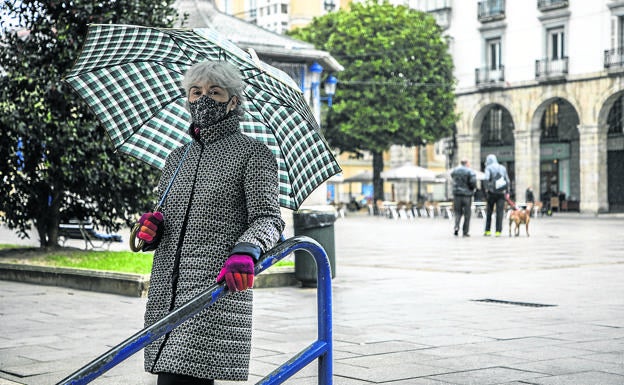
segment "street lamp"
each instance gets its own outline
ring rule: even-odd
[[[336,87],[338,80],[334,75],[330,75],[325,82],[324,87],[324,91],[327,96],[321,98],[320,91],[321,75],[323,71],[323,67],[315,61],[309,68],[310,78],[310,83],[312,94],[312,105],[315,116],[318,122],[320,123],[320,119],[321,101],[327,101],[327,105],[331,108],[333,105],[333,97],[335,94]]]
[[[313,62],[311,66],[308,69],[311,94],[311,106],[316,120],[319,125],[319,129],[321,126],[321,101],[326,101],[331,112],[333,97],[335,93],[336,87],[338,81],[336,77],[332,75],[328,76],[324,84],[324,89],[325,97],[321,97],[320,87],[323,68],[319,63]],[[334,196],[336,193],[332,184],[331,189],[325,183],[323,187],[315,190],[316,199],[318,203],[326,204],[329,195]],[[315,198],[311,198],[311,200],[315,200]]]
[[[332,100],[334,93],[335,95],[336,86],[338,81],[336,77],[332,75],[330,75],[325,82],[324,86],[324,90],[327,97],[323,98],[321,98],[327,100],[328,107],[332,108]]]
[[[454,164],[454,159],[457,148],[456,139],[456,129],[454,126],[452,137],[445,139],[445,148],[444,150],[447,157],[447,164],[446,168],[449,173],[452,169]],[[450,180],[447,180],[445,184],[445,192],[447,201],[450,197],[449,189],[451,182]]]
[[[315,61],[309,68],[311,85],[312,97],[312,106],[315,117],[317,122],[320,126],[321,113],[320,112],[321,108],[320,89],[320,82],[321,74],[323,71],[323,67]]]

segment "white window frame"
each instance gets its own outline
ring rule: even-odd
[[[566,52],[567,46],[565,37],[566,37],[565,29],[564,25],[552,28],[548,28],[546,32],[547,34],[547,42],[546,46],[547,52],[546,56],[550,61],[560,60],[566,57]]]
[[[613,1],[606,5],[610,8],[611,16],[611,29],[610,34],[611,42],[611,48],[616,52],[621,53],[621,51],[624,46],[624,3],[620,1]]]
[[[496,37],[494,38],[486,39],[486,58],[487,68],[491,71],[500,70],[502,66],[502,41],[501,37]]]
[[[624,44],[624,15],[614,15],[611,19],[611,47],[614,52],[617,52],[621,50]]]

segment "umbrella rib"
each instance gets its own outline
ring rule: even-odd
[[[272,127],[263,115],[261,114],[259,115],[263,118],[260,120],[255,117],[251,114],[247,114],[250,116],[261,124],[263,124],[267,127],[271,127],[271,129],[273,129]],[[290,179],[290,173],[291,171],[288,162],[284,162],[287,174]],[[257,105],[255,100],[250,100],[250,103],[254,104],[255,107],[256,105],[256,109],[259,110],[258,105]],[[281,153],[281,148],[280,151]]]
[[[178,74],[182,74],[181,72],[173,70],[168,66],[166,66],[164,61],[154,60],[141,60],[138,59],[134,60],[120,63],[118,62],[100,66],[96,68],[83,72],[68,75],[62,79],[65,81],[72,78],[84,76],[86,74],[92,73],[96,71],[101,71],[105,69],[118,67],[122,65],[138,63],[155,63],[162,66],[167,68]],[[184,62],[177,62],[174,61],[170,62],[166,62],[180,66],[188,66],[188,63]]]
[[[148,122],[162,110],[162,106],[166,106],[170,104],[178,98],[177,96],[176,98],[174,98],[170,99],[163,103],[161,103],[161,107],[147,119],[145,119],[145,122]],[[137,127],[132,129],[133,134],[129,135],[125,138],[124,139],[122,143],[119,147],[121,147],[127,143],[144,125],[143,123],[142,125],[138,126]],[[190,121],[189,124],[190,126]]]

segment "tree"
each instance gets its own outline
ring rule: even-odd
[[[131,225],[129,215],[147,209],[154,204],[152,187],[157,183],[157,171],[133,159],[116,154],[104,130],[83,102],[62,83],[62,76],[70,69],[77,58],[90,23],[119,23],[171,27],[177,18],[177,12],[171,6],[173,0],[150,1],[146,0],[121,1],[117,0],[0,0],[2,11],[0,15],[0,67],[6,72],[0,79],[0,192],[0,219],[23,237],[28,237],[27,231],[34,225],[38,234],[41,248],[58,247],[58,222],[69,217],[94,217],[106,231],[118,231],[122,224]]]
[[[454,86],[452,57],[448,52],[448,46],[432,16],[403,6],[394,6],[386,1],[368,0],[363,3],[351,3],[349,10],[339,10],[314,19],[310,25],[290,32],[293,37],[312,43],[318,48],[331,52],[346,69],[340,73],[340,81],[334,97],[333,109],[329,111],[324,133],[329,143],[341,151],[354,152],[369,151],[373,156],[373,167],[375,199],[383,199],[383,182],[379,176],[384,167],[382,154],[394,144],[412,146],[434,141],[449,136],[457,118],[454,112]]]

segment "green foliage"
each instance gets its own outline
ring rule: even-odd
[[[341,140],[342,150],[362,149],[372,151],[386,151],[391,144],[418,145],[422,140],[433,141],[449,135],[456,118],[454,112],[454,80],[452,76],[453,66],[447,45],[434,19],[430,15],[402,6],[393,6],[387,2],[369,1],[362,3],[352,3],[350,9],[329,13],[323,17],[315,18],[309,26],[293,31],[292,36],[313,43],[318,48],[331,52],[346,69],[340,73],[331,117],[333,125],[350,140],[346,143]],[[328,141],[334,137],[328,133]]]
[[[368,151],[379,157],[393,144],[411,146],[440,139],[449,135],[457,118],[454,112],[454,86],[452,58],[439,28],[431,15],[402,6],[394,6],[385,1],[369,0],[363,3],[351,3],[350,9],[329,13],[313,20],[310,25],[292,32],[293,37],[313,43],[317,48],[329,51],[346,69],[337,75],[339,81],[335,96],[333,109],[327,113],[327,121],[324,133],[329,143],[343,151],[355,152]]]
[[[77,268],[141,274],[150,274],[152,265],[153,257],[152,253],[117,252],[105,251],[91,252],[83,251],[84,252],[71,253],[61,252],[31,261],[34,263],[49,266]]]
[[[153,253],[122,251],[105,251],[83,250],[72,248],[62,248],[47,252],[37,249],[38,253],[31,253],[31,249],[25,248],[15,245],[0,244],[0,250],[5,252],[2,256],[2,262],[9,263],[60,267],[121,272],[126,273],[150,274],[153,260]],[[281,260],[272,266],[289,267],[294,267],[294,262],[290,260]],[[29,254],[26,258],[24,253]]]
[[[32,223],[37,229],[41,247],[54,247],[58,245],[57,234],[58,222],[65,217],[93,217],[106,231],[116,231],[123,225],[130,225],[134,213],[149,209],[154,204],[152,187],[157,183],[157,171],[137,161],[115,153],[105,133],[85,104],[62,83],[62,77],[70,69],[77,58],[90,23],[115,23],[170,27],[177,18],[177,12],[171,7],[173,0],[150,1],[86,0],[0,0],[2,11],[0,22],[0,65],[7,74],[0,78],[0,155],[0,219],[25,236]],[[18,149],[22,152],[23,158],[18,158]]]

